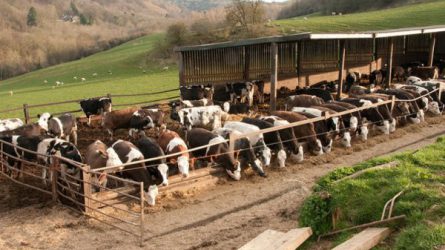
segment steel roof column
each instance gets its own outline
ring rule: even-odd
[[[436,42],[436,35],[434,32],[431,36],[430,46],[429,55],[428,66],[432,67],[434,62],[434,58]]]
[[[387,71],[387,88],[390,88],[390,86],[392,82],[392,73],[393,63],[394,45],[394,38],[390,37],[392,38],[389,38],[389,46],[388,50],[389,50],[388,56]]]
[[[345,40],[340,40],[340,55],[339,70],[339,74],[338,83],[339,81],[338,88],[337,99],[340,99],[343,89],[344,75],[345,63],[346,55],[346,51]]]
[[[277,89],[278,75],[278,47],[277,43],[271,43],[271,66],[272,64],[271,72],[271,76],[270,97],[270,110],[275,112],[276,108]]]

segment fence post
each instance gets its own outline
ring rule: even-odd
[[[53,154],[52,158],[52,162],[51,166],[49,170],[51,174],[50,173],[51,178],[52,196],[53,202],[57,202],[58,198],[57,188],[57,184],[59,173],[57,170],[57,169],[59,165],[59,159],[55,156]]]
[[[111,99],[112,97],[113,96],[109,93],[106,95],[108,96],[106,97]]]
[[[27,124],[29,124],[30,120],[30,118],[28,104],[23,104],[23,108],[25,120],[26,125]]]
[[[393,95],[392,98],[391,109],[391,111],[392,113],[395,106],[396,96]]]
[[[90,215],[92,211],[91,208],[91,193],[92,195],[91,188],[91,179],[90,166],[88,165],[84,165],[82,169],[83,178],[84,202],[84,206],[85,214]]]
[[[144,229],[145,231],[144,222],[144,211],[145,206],[144,191],[144,184],[142,181],[140,184],[140,205],[141,209],[140,216],[140,247],[143,247],[144,235]]]
[[[236,139],[237,139],[235,134],[231,133],[230,132],[229,141],[229,153],[233,156],[234,156],[235,150],[235,143]]]

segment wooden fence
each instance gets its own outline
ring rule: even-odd
[[[2,110],[0,110],[0,115],[18,111],[23,110],[23,117],[26,124],[29,124],[32,120],[37,118],[37,115],[31,115],[31,110],[38,108],[57,106],[67,104],[78,104],[79,108],[74,110],[60,111],[61,112],[52,113],[52,115],[59,115],[67,113],[81,113],[82,111],[79,104],[83,99],[77,99],[75,100],[70,100],[58,102],[49,103],[41,104],[25,104],[21,107],[14,108]],[[108,97],[114,100],[121,98],[136,97],[148,96],[152,96],[169,93],[179,92],[179,88],[175,88],[167,90],[157,92],[134,94],[107,94],[106,96],[94,97],[90,97],[93,98]],[[133,102],[120,104],[113,104],[113,107],[126,107],[136,105],[144,105],[148,106],[157,104],[162,101],[174,100],[179,98],[179,94],[167,99],[165,98],[156,99],[148,101],[137,102]]]

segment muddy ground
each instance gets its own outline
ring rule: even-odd
[[[317,179],[338,167],[355,164],[373,157],[403,150],[420,148],[433,142],[437,136],[445,134],[445,117],[428,118],[428,123],[400,128],[390,136],[373,136],[367,143],[355,142],[352,149],[342,149],[337,147],[330,153],[321,157],[309,157],[303,164],[293,165],[289,164],[286,169],[268,168],[269,177],[265,179],[247,173],[239,183],[225,178],[216,186],[202,191],[172,196],[159,200],[156,208],[146,209],[145,221],[147,226],[144,249],[236,249],[267,229],[286,231],[298,227],[298,211],[304,199],[311,193],[311,189]],[[52,204],[49,197],[32,190],[26,189],[0,177],[0,249],[139,249],[137,237],[135,237],[87,219],[60,205]],[[328,248],[330,243],[324,243],[322,249]],[[85,136],[92,138],[93,134]]]

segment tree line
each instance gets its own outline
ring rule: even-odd
[[[319,13],[325,15],[338,14],[340,13],[345,14],[365,11],[381,9],[416,3],[422,2],[426,2],[428,0],[293,0],[289,5],[280,12],[279,17],[281,19],[311,14],[315,13]]]

